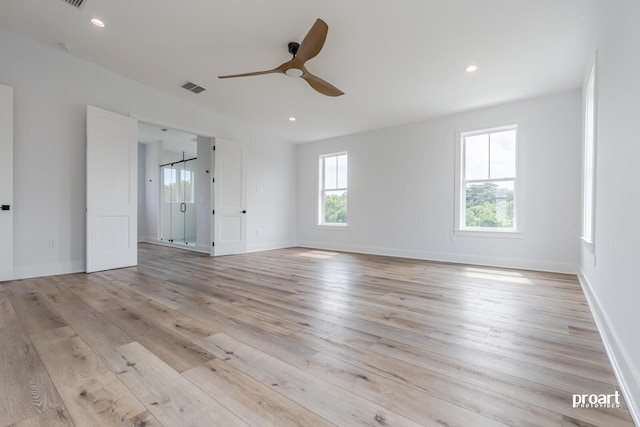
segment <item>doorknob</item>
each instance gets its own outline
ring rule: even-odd
[[[9,211],[10,209],[10,205],[1,205],[1,210],[4,211]]]
[[[247,214],[245,213],[248,211],[244,210],[242,212],[243,214]]]

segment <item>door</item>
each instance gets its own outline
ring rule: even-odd
[[[86,172],[87,202],[86,271],[91,272],[137,265],[137,121],[128,117],[87,105],[87,157]]]
[[[161,191],[160,206],[160,240],[167,242],[174,242],[174,216],[179,215],[175,212],[178,201],[178,175],[177,170],[173,164],[169,164],[160,166]]]
[[[214,199],[214,242],[212,254],[216,256],[241,253],[246,252],[246,205],[245,182],[245,147],[239,143],[218,138],[215,138],[214,167],[214,181],[213,185]]]
[[[9,280],[13,279],[13,162],[13,88],[5,85],[0,85],[0,159],[2,159],[0,166],[0,273],[0,281]]]

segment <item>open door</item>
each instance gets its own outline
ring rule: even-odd
[[[13,88],[5,85],[0,85],[0,204],[0,281],[11,280],[13,276],[13,156]]]
[[[87,105],[87,153],[86,176],[87,202],[86,225],[86,272],[91,272],[137,265],[137,121],[128,117]]]
[[[214,165],[214,180],[213,184],[214,200],[214,244],[212,248],[212,254],[217,256],[242,253],[246,252],[246,213],[245,170],[244,166],[245,149],[242,144],[224,139],[215,138]]]

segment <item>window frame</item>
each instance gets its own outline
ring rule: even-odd
[[[519,156],[521,140],[518,123],[493,127],[456,132],[455,210],[454,229],[454,234],[464,236],[488,237],[521,238],[523,234],[521,230],[521,219],[519,213],[520,173]],[[466,180],[466,153],[465,138],[475,136],[501,132],[516,130],[515,153],[515,176],[506,178],[495,178]],[[466,183],[480,183],[482,182],[513,182],[513,224],[511,228],[493,227],[474,227],[466,225]]]
[[[596,181],[597,147],[597,52],[595,53],[584,87],[583,94],[583,118],[582,165],[582,186],[581,239],[584,245],[593,253],[595,251]]]
[[[319,180],[318,187],[318,213],[317,226],[322,227],[336,228],[343,229],[348,228],[349,224],[349,199],[348,195],[349,179],[349,154],[346,150],[344,151],[335,152],[319,155],[318,158],[319,171],[318,176]],[[329,191],[345,191],[347,194],[347,222],[343,223],[332,223],[324,221],[325,215],[324,209],[325,207],[325,194]],[[326,159],[334,157],[338,158],[340,156],[347,156],[347,186],[343,188],[327,189],[325,187],[325,163]],[[338,172],[336,166],[336,174]]]

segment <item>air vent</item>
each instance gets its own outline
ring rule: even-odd
[[[77,8],[78,8],[82,7],[86,0],[63,0],[67,3]]]
[[[202,92],[206,89],[202,87],[191,82],[187,81],[181,87],[196,94],[198,94]]]

